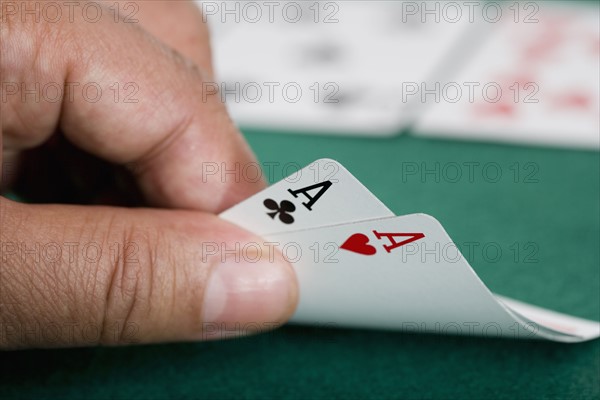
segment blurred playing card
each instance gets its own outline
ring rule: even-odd
[[[238,23],[234,22],[236,2],[213,3],[203,2],[210,28],[216,32],[213,43],[214,60],[219,88],[234,120],[243,127],[269,128],[277,130],[343,134],[388,135],[396,134],[414,119],[415,109],[402,99],[403,83],[429,81],[438,66],[471,25],[466,18],[454,23],[445,20],[423,23],[419,15],[408,13],[415,2],[385,1],[361,1],[293,2],[277,2],[270,16],[263,3],[258,2],[258,9],[239,7]],[[230,14],[223,14],[226,5]]]
[[[551,2],[512,3],[504,8],[503,17],[492,37],[468,63],[466,67],[454,80],[441,83],[442,96],[417,122],[414,134],[471,139],[592,149],[600,149],[600,12],[598,4],[561,3]]]

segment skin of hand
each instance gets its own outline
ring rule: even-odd
[[[42,147],[58,135],[84,156],[128,167],[148,207],[129,208],[94,205],[22,204],[0,196],[0,345],[3,349],[127,344],[215,339],[262,331],[283,324],[295,311],[298,295],[296,277],[284,257],[264,240],[214,215],[264,188],[264,181],[225,179],[220,174],[202,175],[204,162],[230,168],[257,161],[232,121],[218,95],[206,95],[203,83],[213,81],[207,28],[197,7],[185,1],[142,1],[134,5],[136,23],[123,19],[132,12],[131,1],[122,2],[121,18],[116,18],[115,10],[103,5],[100,19],[94,22],[77,8],[70,14],[63,2],[52,2],[61,9],[62,18],[36,18],[23,12],[46,6],[41,1],[3,3],[0,28],[1,132],[3,186],[23,167],[21,155]],[[114,83],[135,83],[137,102],[114,101]],[[39,96],[24,91],[37,88],[71,87],[57,102],[53,95]],[[100,87],[102,95],[86,94],[81,87]],[[36,187],[36,179],[25,182]]]

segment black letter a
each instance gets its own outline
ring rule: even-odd
[[[306,203],[302,203],[308,210],[312,211],[311,207],[312,207],[317,200],[325,193],[332,184],[331,181],[326,181],[319,183],[303,188],[294,191],[288,188],[288,192],[292,194],[296,199],[298,193],[302,193],[309,201]],[[319,188],[320,188],[316,196],[312,197],[307,192]]]

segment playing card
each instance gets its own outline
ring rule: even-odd
[[[242,127],[313,133],[384,136],[398,133],[415,118],[415,109],[403,99],[404,83],[423,82],[431,78],[441,60],[448,56],[472,26],[466,17],[459,21],[437,20],[422,21],[420,13],[411,13],[417,3],[396,1],[353,1],[301,2],[286,1],[277,3],[270,14],[261,2],[251,9],[242,2],[204,2],[204,13],[214,34],[212,45],[216,75],[221,95],[235,121]]]
[[[436,333],[521,338],[532,338],[566,342],[577,342],[599,337],[600,323],[568,316],[494,295],[481,281],[438,221],[424,214],[414,214],[265,236],[268,241],[276,244],[294,267],[299,281],[300,302],[292,322],[331,326],[388,329]]]
[[[394,214],[339,163],[330,159],[320,159],[268,188],[220,214],[221,218],[225,219],[259,235],[332,225],[348,222],[390,216]]]
[[[491,37],[453,80],[440,82],[437,90],[439,97],[416,123],[414,134],[447,137],[591,149],[600,149],[600,12],[597,4],[546,2],[507,3],[502,13],[503,17]]]

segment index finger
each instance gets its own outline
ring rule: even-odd
[[[84,150],[112,162],[131,165],[143,191],[152,202],[163,206],[196,209],[218,212],[261,189],[264,183],[260,176],[244,177],[238,172],[256,165],[256,159],[243,138],[230,119],[216,92],[216,86],[195,64],[163,44],[134,23],[118,20],[97,4],[99,10],[97,21],[91,22],[76,12],[71,19],[63,18],[53,23],[46,20],[22,19],[19,14],[3,15],[0,68],[4,85],[13,83],[5,93],[7,109],[2,120],[6,147],[17,150],[34,146],[44,141],[59,127],[67,138]],[[56,94],[62,88],[58,102]],[[68,16],[68,9],[61,14]]]

